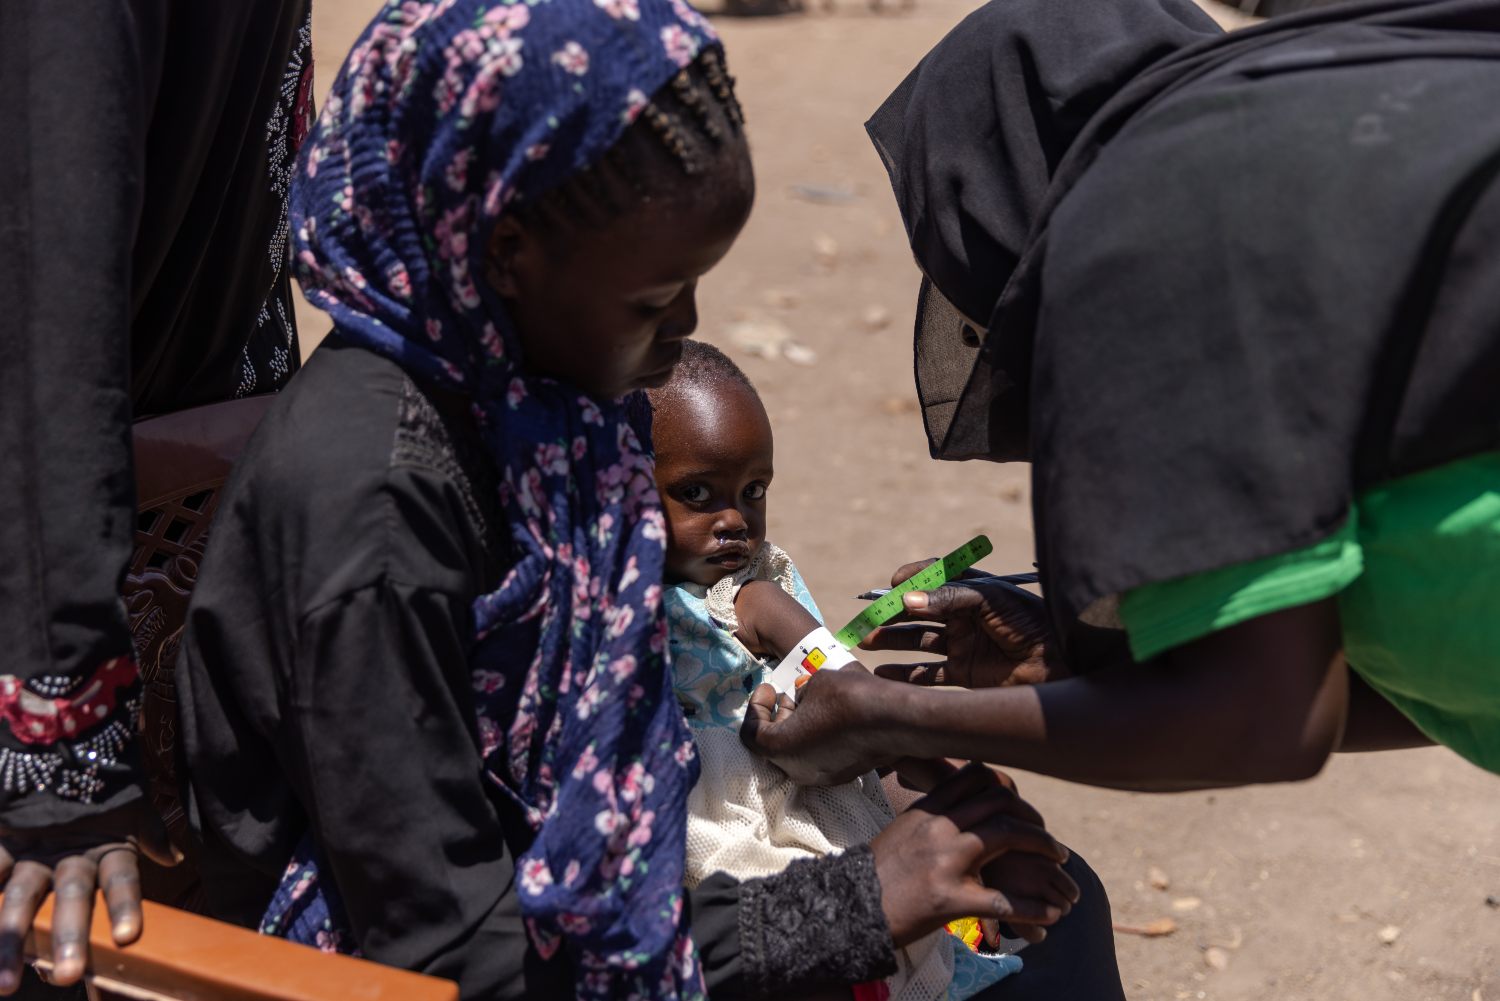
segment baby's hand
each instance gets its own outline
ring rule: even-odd
[[[816,619],[795,599],[774,582],[762,580],[751,580],[740,588],[735,599],[735,611],[740,624],[735,636],[756,656],[784,658],[800,640],[819,625]]]

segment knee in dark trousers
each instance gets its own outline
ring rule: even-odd
[[[1069,914],[1049,929],[1047,938],[1041,944],[1029,945],[1019,953],[1025,964],[1022,970],[976,996],[976,1001],[1125,1001],[1115,953],[1111,911],[1104,884],[1082,858],[1074,853],[1064,868],[1078,885],[1082,896]]]

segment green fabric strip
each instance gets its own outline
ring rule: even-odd
[[[1328,538],[1297,551],[1175,580],[1144,585],[1121,596],[1119,611],[1137,661],[1145,661],[1179,645],[1261,615],[1337,595],[1346,659],[1355,671],[1430,736],[1481,767],[1500,774],[1500,453],[1486,453],[1384,484],[1359,496],[1345,524]]]
[[[1127,631],[1131,649],[1136,662],[1144,662],[1172,648],[1261,615],[1313,602],[1339,593],[1361,574],[1365,562],[1357,538],[1357,517],[1352,514],[1330,537],[1297,551],[1133,589],[1122,597],[1118,611]]]
[[[1500,774],[1500,453],[1487,453],[1374,488],[1358,499],[1360,540],[1367,571],[1339,596],[1347,660],[1352,668],[1430,736],[1481,767]]]

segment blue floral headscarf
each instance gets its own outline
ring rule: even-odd
[[[661,593],[665,532],[649,449],[649,413],[637,396],[602,402],[522,369],[518,336],[499,298],[482,280],[487,237],[513,200],[535,198],[599,159],[619,138],[649,98],[717,38],[702,17],[680,0],[542,0],[532,3],[390,0],[352,50],[304,150],[291,198],[298,276],[313,302],[333,315],[336,336],[391,357],[417,379],[466,393],[500,475],[500,497],[515,563],[498,588],[474,603],[478,637],[471,663],[485,766],[490,777],[522,806],[536,839],[518,861],[519,901],[535,946],[546,956],[563,947],[577,971],[578,997],[696,997],[703,993],[696,956],[681,919],[686,796],[698,773],[692,742],[672,694]],[[324,947],[340,945],[336,888],[317,879],[317,846],[308,844],[292,862],[263,929]]]

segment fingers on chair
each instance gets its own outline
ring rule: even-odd
[[[53,971],[52,980],[59,985],[66,986],[77,982],[84,975],[92,913],[99,872],[98,863],[86,855],[73,855],[62,859],[56,866],[54,878],[55,894],[52,934]]]
[[[98,882],[105,899],[113,937],[118,944],[124,945],[132,943],[140,936],[143,924],[141,904],[142,895],[139,860],[135,851],[128,848],[119,848],[106,853],[99,862]]]
[[[20,985],[24,943],[37,911],[52,885],[52,870],[40,863],[23,860],[12,865],[4,889],[4,899],[0,906],[0,994],[12,994]]]

